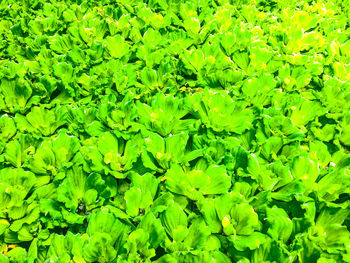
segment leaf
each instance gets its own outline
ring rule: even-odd
[[[165,149],[166,154],[170,157],[171,162],[181,162],[184,156],[185,150],[186,145],[189,137],[187,134],[183,133],[178,133],[180,134],[172,135],[168,136],[165,140],[166,150]]]
[[[65,117],[65,108],[59,108],[54,111],[49,110],[42,107],[35,106],[31,110],[26,116],[26,121],[23,120],[23,123],[21,123],[21,128],[23,129],[35,132],[39,131],[42,135],[47,136],[52,135],[56,130],[59,127],[65,123],[64,117]]]
[[[282,209],[275,206],[271,208],[267,208],[266,212],[267,214],[267,219],[270,224],[270,226],[267,233],[275,240],[279,240],[280,239],[285,243],[287,242],[292,232],[293,228],[293,223],[288,216],[288,215],[285,210]]]
[[[200,29],[201,25],[200,26],[200,22],[197,18],[193,17],[190,17],[192,18],[186,18],[184,21],[184,28],[185,28],[187,32],[191,32],[192,34],[197,35]]]
[[[162,227],[160,219],[156,218],[154,214],[150,212],[145,215],[140,222],[141,223],[137,226],[145,230],[150,235],[149,240],[150,243],[153,248],[157,248],[160,244],[165,239],[165,235],[166,235],[163,227]]]
[[[127,54],[129,50],[129,47],[127,43],[122,36],[118,34],[112,37],[107,37],[106,44],[107,48],[109,52],[112,57],[117,59],[121,58]]]
[[[188,232],[187,227],[188,222],[187,220],[187,216],[179,205],[175,203],[167,208],[161,215],[160,218],[163,226],[168,234],[177,242],[181,242],[186,236]]]
[[[185,64],[190,70],[194,72],[198,72],[204,67],[205,63],[205,57],[203,51],[199,49],[192,49],[189,51],[185,50],[184,56],[183,60],[184,59]],[[196,30],[194,27],[193,30]]]
[[[143,37],[143,41],[146,46],[149,46],[153,48],[157,46],[158,46],[162,39],[162,35],[157,31],[156,32],[153,28],[149,28],[144,34]]]
[[[226,170],[224,166],[212,166],[208,167],[205,171],[201,170],[196,170],[184,171],[180,166],[176,165],[170,168],[165,175],[167,188],[172,192],[179,194],[185,195],[191,199],[196,200],[200,199],[202,195],[219,194],[227,192],[231,185],[231,181],[230,177],[226,174]]]
[[[345,145],[350,146],[350,115],[349,113],[344,116],[344,118],[342,128],[342,132],[340,136],[340,141]]]
[[[55,174],[56,172],[55,168],[56,164],[56,158],[54,152],[52,151],[52,147],[50,142],[48,141],[44,141],[36,151],[34,156],[28,161],[28,165],[27,166],[32,172],[45,175],[48,174],[48,171]]]
[[[14,80],[10,80],[2,79],[0,86],[0,88],[4,97],[6,105],[10,108],[11,112],[14,108],[18,108],[19,107],[22,111],[26,105],[28,101],[32,94],[32,90],[30,86],[27,82],[18,83],[18,82]]]
[[[20,143],[16,140],[14,141],[10,141],[7,145],[6,149],[5,150],[5,159],[17,168],[21,166],[22,162],[22,151]]]
[[[117,254],[117,252],[113,247],[112,239],[108,234],[104,233],[95,233],[91,238],[88,243],[88,245],[83,248],[83,255],[84,259],[88,262],[94,262],[99,261],[103,259],[105,261],[111,262],[116,258]]]
[[[225,216],[222,220],[222,224],[224,228],[224,232],[225,232],[225,228],[228,227],[227,223],[229,222],[233,227],[238,235],[249,235],[253,234],[254,230],[257,230],[259,227],[259,223],[258,216],[254,210],[252,206],[248,205],[249,204],[241,203],[243,204],[238,204],[234,205],[230,212],[228,216]]]
[[[253,232],[251,235],[247,236],[238,236],[240,235],[235,236],[231,236],[230,239],[234,246],[238,251],[243,251],[247,249],[251,250],[255,250],[256,249],[267,241],[267,236],[259,232]]]
[[[305,125],[312,120],[318,115],[319,115],[322,108],[319,102],[315,101],[304,101],[298,109],[296,109],[292,112],[291,119],[295,125],[299,126],[300,125]]]
[[[158,86],[157,76],[157,72],[154,70],[149,68],[145,68],[141,71],[140,76],[140,78],[143,84],[147,87],[153,89],[153,88]]]
[[[94,213],[89,217],[88,226],[86,232],[90,237],[97,235],[101,236],[102,240],[99,238],[96,239],[96,241],[104,243],[105,241],[108,245],[115,246],[117,249],[121,244],[122,240],[126,237],[126,232],[128,232],[128,227],[123,223],[116,218],[113,214],[106,211],[101,210],[96,213]],[[97,253],[91,245],[91,253]],[[99,233],[104,235],[98,235]],[[113,235],[109,234],[113,233]],[[95,255],[90,255],[93,256]]]
[[[64,61],[53,66],[55,76],[60,79],[61,79],[63,83],[70,83],[73,77],[74,70],[72,66]]]
[[[317,179],[319,175],[320,169],[319,171],[319,166],[317,162],[312,160],[307,157],[303,156],[301,156],[294,159],[292,167],[292,173],[293,177],[302,180],[306,187],[310,187],[311,188],[313,184]]]
[[[3,114],[0,118],[0,140],[4,142],[8,141],[8,140],[16,134],[17,130],[14,120],[6,114]]]
[[[322,240],[330,247],[336,247],[341,246],[348,241],[350,236],[350,232],[345,228],[347,227],[342,225],[344,221],[348,216],[349,212],[348,210],[340,209],[324,208],[321,212],[316,221],[316,225],[314,231],[316,232],[315,235],[322,234]]]
[[[157,191],[158,183],[155,177],[151,173],[147,173],[143,175],[133,174],[132,179],[132,183],[131,187],[125,194],[126,207],[127,213],[131,216],[137,216],[140,209],[147,211],[149,207],[153,204],[153,200]]]
[[[81,235],[79,234],[75,235],[71,232],[67,232],[66,236],[55,234],[53,237],[50,246],[48,250],[47,257],[53,260],[64,260],[68,261],[73,259],[78,259],[78,258],[82,260],[82,250],[84,242],[87,241],[88,237],[87,235]]]
[[[80,146],[79,140],[75,137],[73,136],[69,136],[66,132],[62,131],[61,131],[55,139],[53,140],[52,145],[52,149],[55,154],[56,160],[56,165],[60,166],[70,161],[74,157],[75,153],[79,150]]]
[[[162,137],[159,135],[155,133],[150,133],[148,137],[145,139],[145,143],[147,151],[149,151],[155,158],[159,159],[164,155],[165,151],[165,143]]]

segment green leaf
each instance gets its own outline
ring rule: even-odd
[[[234,229],[234,233],[238,235],[250,235],[259,228],[259,221],[258,216],[251,205],[243,203],[241,204],[237,204],[233,206],[229,214],[225,216],[222,220],[223,230],[226,233],[231,231],[230,226],[232,225]],[[227,227],[227,231],[226,230]]]
[[[63,83],[70,83],[72,80],[74,71],[73,67],[69,64],[65,62],[60,62],[62,63],[55,64],[53,67],[55,76],[61,80],[62,80]]]
[[[319,115],[322,109],[322,108],[319,102],[315,101],[305,101],[297,108],[292,112],[291,119],[295,125],[299,126],[301,125],[305,125]]]
[[[54,174],[56,174],[56,168],[55,170],[56,162],[56,158],[54,153],[52,150],[51,142],[49,141],[44,141],[38,148],[33,156],[29,161],[27,166],[32,172],[45,175],[49,173],[50,172]]]
[[[117,254],[117,252],[113,247],[112,239],[108,234],[104,233],[96,233],[89,239],[88,244],[84,247],[83,251],[83,255],[84,259],[88,262],[111,262],[116,258]]]
[[[79,260],[77,259],[83,260],[82,255],[83,244],[88,240],[88,236],[79,234],[75,235],[68,231],[65,236],[56,234],[53,237],[50,246],[48,250],[47,257],[51,260],[69,261],[74,259]]]
[[[7,114],[3,114],[0,118],[0,140],[4,142],[8,141],[8,140],[16,134],[17,130],[15,123],[13,118],[9,117]]]
[[[65,115],[66,113],[65,108],[61,107],[54,110],[50,110],[40,107],[34,106],[36,107],[32,107],[31,111],[27,114],[25,119],[20,115],[16,115],[16,120],[18,123],[18,128],[22,130],[27,130],[34,133],[40,132],[44,136],[50,136],[55,132],[58,127],[62,126],[65,122]]]
[[[112,57],[117,59],[121,58],[127,54],[129,50],[129,47],[127,43],[122,36],[118,34],[112,37],[108,37],[106,41],[106,46],[109,52]]]
[[[172,238],[173,240],[177,242],[181,242],[187,236],[188,232],[187,226],[188,222],[187,217],[185,213],[181,207],[177,204],[175,203],[167,208],[161,215],[160,217],[162,224],[166,231]]]
[[[14,141],[10,141],[7,145],[6,149],[5,150],[5,159],[17,168],[21,166],[23,158],[22,157],[22,151],[20,143],[16,140]]]
[[[68,135],[67,132],[61,131],[55,139],[53,140],[52,145],[52,150],[54,151],[56,159],[56,165],[60,166],[65,164],[69,162],[74,157],[75,153],[79,150],[80,146],[79,140],[76,137]]]
[[[301,156],[294,159],[291,172],[292,172],[293,177],[299,179],[304,183],[306,187],[311,188],[312,188],[313,184],[317,179],[319,175],[319,171],[320,172],[318,163],[305,156]]]
[[[184,21],[184,27],[186,30],[186,31],[191,33],[195,35],[197,35],[200,29],[201,25],[200,26],[200,22],[197,18],[193,17],[190,17],[192,18],[186,18]]]
[[[230,237],[230,240],[233,244],[235,248],[239,251],[243,251],[247,249],[251,250],[255,250],[256,249],[260,246],[266,242],[267,242],[268,238],[267,236],[259,232],[253,232],[251,235],[247,236],[238,236],[240,235]]]
[[[210,199],[205,199],[200,202],[199,203],[199,208],[203,216],[206,223],[210,229],[212,233],[220,233],[220,232],[222,229],[221,223],[218,217],[215,207],[215,201]]]
[[[97,235],[102,236],[98,234],[103,234],[101,242],[103,243],[106,242],[108,247],[110,246],[114,247],[118,250],[123,244],[123,242],[127,238],[127,234],[129,231],[129,227],[125,224],[118,220],[115,215],[106,211],[101,210],[96,213],[92,214],[88,222],[88,227],[86,233],[91,237]],[[89,252],[90,256],[93,257],[98,253],[91,244],[91,252]],[[113,235],[110,234],[113,233]]]
[[[343,123],[342,126],[342,130],[339,140],[345,145],[350,146],[350,113],[347,113],[344,117]]]
[[[1,81],[0,88],[5,100],[5,102],[10,111],[13,111],[14,108],[24,109],[28,101],[32,94],[32,90],[30,86],[27,82],[23,81],[21,83],[14,80],[10,80],[2,79]]]
[[[155,133],[150,133],[148,137],[145,139],[145,143],[147,151],[149,151],[155,158],[159,159],[164,155],[165,151],[165,143],[162,137],[159,135]]]
[[[15,247],[6,254],[6,255],[10,260],[10,262],[18,263],[20,262],[24,262],[26,260],[27,256],[27,252],[24,248],[20,247]]]
[[[227,192],[231,185],[231,178],[227,175],[226,170],[224,166],[211,166],[204,170],[194,170],[184,171],[179,165],[175,165],[170,168],[165,175],[166,181],[166,185],[169,190],[174,193],[185,195],[191,199],[196,200],[200,199],[202,195],[221,194]]]
[[[186,145],[189,137],[186,133],[180,133],[175,135],[171,135],[165,139],[166,151],[165,149],[166,154],[170,157],[171,162],[181,162],[184,156],[185,150]]]
[[[148,88],[154,89],[153,88],[158,86],[157,76],[157,72],[154,70],[149,68],[145,68],[141,71],[140,76],[140,78],[143,84]]]
[[[153,28],[149,28],[144,34],[143,37],[143,41],[146,46],[155,47],[160,43],[162,39],[162,35],[157,31],[156,32]]]
[[[163,227],[162,226],[160,219],[157,219],[154,214],[151,212],[145,215],[140,222],[138,226],[140,228],[144,229],[150,235],[149,237],[149,241],[151,245],[153,248],[157,248],[163,241],[165,239],[165,235],[166,235]]]
[[[269,222],[270,226],[267,232],[274,240],[281,240],[285,243],[287,242],[292,232],[293,228],[293,223],[288,216],[288,215],[285,210],[282,209],[275,206],[271,208],[267,208],[266,212],[267,216],[267,221]]]
[[[140,209],[147,211],[149,207],[153,204],[153,200],[157,191],[158,186],[158,182],[156,178],[152,174],[148,173],[141,176],[136,173],[132,175],[132,181],[131,188],[127,191],[125,193],[126,209],[127,213],[131,216],[137,216]]]

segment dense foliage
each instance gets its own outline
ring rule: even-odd
[[[0,263],[15,262],[104,262],[215,263],[309,262],[315,263],[350,262],[350,152],[350,44],[349,9],[345,1],[256,0],[252,1],[206,0],[61,0],[1,0],[0,5],[0,249]]]

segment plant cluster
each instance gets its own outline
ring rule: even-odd
[[[245,1],[211,0],[1,0],[0,7],[0,263],[97,262],[219,263],[306,262],[328,263],[350,262],[350,43],[349,10],[343,1],[259,0]]]

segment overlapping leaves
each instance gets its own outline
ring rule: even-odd
[[[349,234],[350,156],[350,123],[349,10],[344,1],[140,1],[23,1],[3,0],[0,4],[0,236],[0,262],[320,262],[350,262]]]

